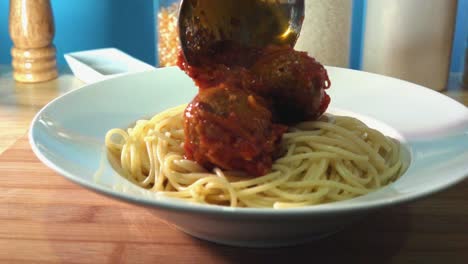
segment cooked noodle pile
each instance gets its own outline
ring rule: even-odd
[[[271,172],[266,175],[258,177],[247,177],[240,171],[223,171],[217,168],[209,172],[195,162],[184,159],[184,148],[183,112],[185,104],[165,111],[156,115],[150,120],[139,120],[134,127],[126,130],[113,129],[108,132],[105,140],[110,156],[121,169],[123,175],[132,182],[142,187],[165,195],[199,203],[215,204],[236,207],[265,207],[282,208],[304,206],[347,199],[368,193],[388,184],[396,179],[401,175],[403,168],[400,156],[400,143],[367,126],[355,118],[340,116],[329,116],[318,121],[303,122],[291,128],[283,136],[281,144],[282,154],[273,164]]]

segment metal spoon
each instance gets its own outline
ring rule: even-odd
[[[179,13],[178,27],[182,51],[188,63],[192,64],[197,56],[203,55],[213,45],[222,41],[231,41],[246,47],[261,47],[271,44],[287,44],[293,46],[299,36],[304,16],[304,0],[186,0],[182,0]]]

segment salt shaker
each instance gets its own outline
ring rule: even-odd
[[[54,24],[50,0],[10,0],[9,32],[14,45],[11,51],[12,57],[13,76],[16,81],[29,83],[42,82],[54,79],[58,76],[56,64],[56,51],[52,42],[54,35]]]

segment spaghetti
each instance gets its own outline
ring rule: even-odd
[[[169,196],[199,203],[223,205],[234,207],[268,207],[279,208],[296,207],[343,200],[366,194],[390,183],[398,178],[404,170],[400,155],[400,144],[395,140],[384,135],[352,117],[334,116],[324,117],[317,121],[303,122],[291,127],[283,136],[281,144],[282,155],[274,161],[271,172],[263,176],[248,179],[240,171],[224,171],[218,168],[208,171],[193,161],[184,159],[184,148],[183,110],[187,106],[183,105],[159,113],[149,120],[139,120],[134,127],[124,130],[115,128],[107,132],[105,142],[111,158],[115,159],[120,167],[123,175],[130,181],[144,188]]]

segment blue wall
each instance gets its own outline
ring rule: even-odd
[[[137,0],[51,0],[55,21],[56,32],[54,42],[57,49],[57,59],[59,64],[66,64],[62,54],[75,51],[108,47],[116,47],[145,62],[155,65],[156,61],[155,48],[155,31],[154,4],[158,1]],[[9,0],[0,0],[0,64],[9,64],[11,60],[10,49],[12,45],[8,32],[8,22]]]
[[[452,51],[451,66],[451,73],[459,73],[463,71],[464,67],[465,55],[466,49],[468,46],[468,0],[458,0],[457,13],[453,45]]]
[[[59,64],[65,64],[63,53],[82,50],[109,47],[116,47],[139,59],[154,65],[157,61],[155,49],[155,20],[154,16],[159,0],[51,0],[55,18],[56,34],[54,41],[58,51],[57,57]],[[451,72],[463,72],[464,56],[468,38],[468,0],[458,0],[457,21],[452,54]],[[362,53],[362,39],[365,32],[364,26],[366,10],[366,0],[353,0],[353,15],[350,57],[350,68],[361,69]],[[8,0],[0,0],[0,64],[9,64],[11,60],[10,53],[11,43],[8,32]]]
[[[5,0],[0,0],[0,64],[7,64],[10,60],[11,58],[9,54],[10,54],[11,41],[10,40],[8,30],[8,11],[9,1]]]
[[[352,10],[351,33],[351,39],[349,55],[350,54],[349,68],[360,70],[362,67],[362,62],[364,42],[365,27],[367,4],[367,0],[353,0]]]

